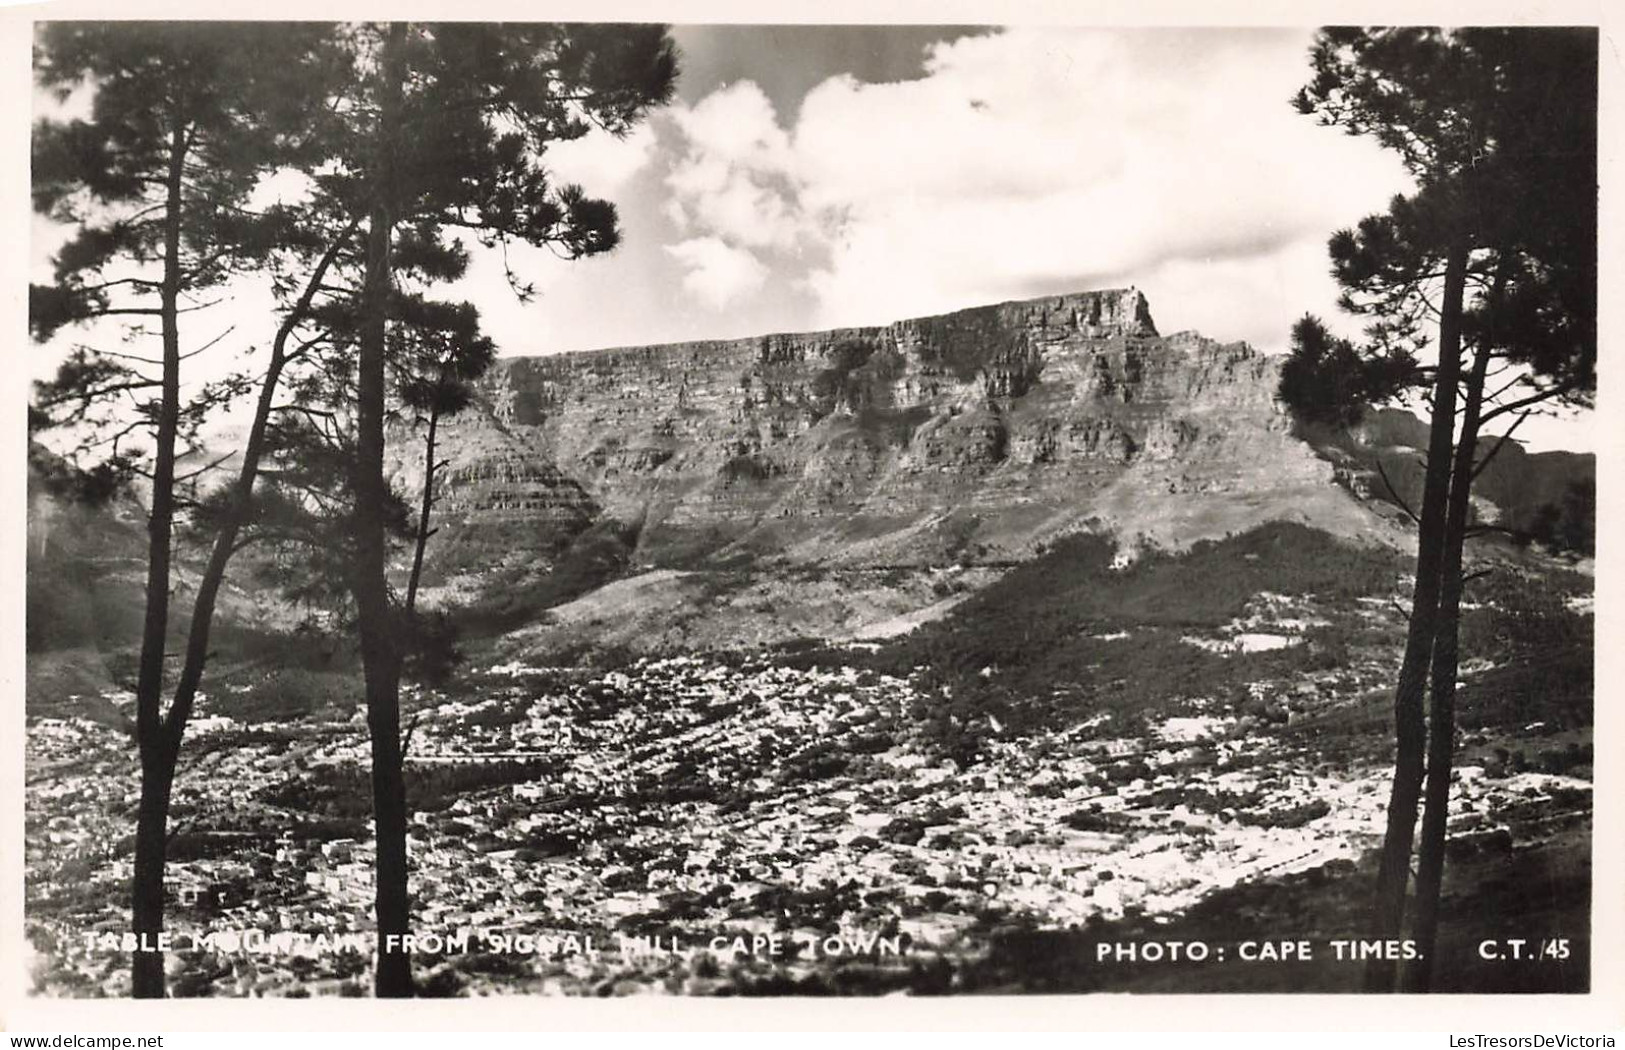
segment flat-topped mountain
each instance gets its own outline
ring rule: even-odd
[[[525,630],[545,650],[576,644],[724,648],[801,638],[872,639],[910,630],[1073,532],[1106,534],[1124,558],[1150,543],[1174,549],[1280,520],[1409,552],[1415,535],[1390,501],[1384,474],[1414,504],[1426,427],[1404,412],[1378,411],[1347,432],[1301,434],[1274,399],[1280,359],[1190,333],[1159,335],[1145,297],[1131,288],[1007,303],[873,327],[500,360],[470,407],[443,426],[437,457],[444,459],[425,580],[429,601],[461,606],[471,634]],[[142,510],[136,496],[101,510],[70,507],[53,493],[45,458],[30,475],[30,647],[61,647],[123,636],[139,620]],[[1503,449],[1474,494],[1479,518],[1515,528],[1583,536],[1589,526],[1594,457],[1565,453],[1527,454],[1514,443]],[[238,618],[278,620],[274,591],[255,586],[254,554],[246,553],[227,595]],[[391,434],[396,486],[414,502],[422,483],[422,435],[403,428]]]
[[[442,521],[453,533],[441,558],[452,568],[477,568],[505,558],[546,557],[583,530],[613,522],[643,565],[723,564],[745,557],[850,566],[1018,560],[1057,536],[1087,528],[1114,531],[1129,547],[1146,540],[1173,547],[1276,519],[1298,520],[1344,536],[1389,537],[1393,526],[1335,484],[1332,466],[1292,435],[1290,420],[1274,400],[1278,361],[1241,343],[1222,344],[1189,332],[1160,336],[1143,293],[1130,289],[1078,293],[980,307],[883,326],[504,359],[492,370],[478,404],[446,429]],[[410,491],[421,477],[407,457],[397,480]]]

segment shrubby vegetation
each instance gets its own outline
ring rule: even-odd
[[[445,809],[460,795],[500,786],[537,781],[552,772],[552,764],[542,759],[489,759],[474,763],[442,763],[408,766],[405,773],[407,801],[413,811],[436,812]],[[287,780],[261,793],[264,802],[323,817],[341,819],[364,819],[372,813],[366,769],[353,764],[328,764],[312,767],[308,776]]]
[[[571,600],[609,582],[623,574],[639,541],[639,526],[606,519],[584,529],[554,550],[536,552],[536,558],[550,565],[548,571],[538,574],[531,563],[502,568],[488,574],[477,599],[457,609],[457,620],[468,635],[497,634],[534,622],[545,610]],[[495,551],[492,546],[502,544],[502,535],[481,529],[482,544],[475,546],[465,534],[454,533],[446,551],[436,553],[435,568],[442,573],[488,569],[503,564],[503,555],[535,543],[533,526],[515,526],[511,547]]]
[[[1215,629],[1238,617],[1261,590],[1314,596],[1329,604],[1390,592],[1404,562],[1397,553],[1354,546],[1302,525],[1273,523],[1221,541],[1203,541],[1184,554],[1150,551],[1127,569],[1111,569],[1112,541],[1093,534],[1068,537],[934,622],[897,641],[865,661],[872,668],[902,675],[923,667],[928,681],[947,694],[920,701],[913,713],[927,738],[962,765],[975,762],[998,725],[1013,733],[1063,727],[1100,711],[1135,712],[1169,699],[1224,693],[1250,682],[1300,671],[1331,669],[1347,659],[1348,642],[1335,631],[1310,631],[1303,644],[1288,649],[1221,656],[1182,642],[1185,634]]]
[[[1595,555],[1596,529],[1596,495],[1594,479],[1583,479],[1570,482],[1559,501],[1545,504],[1537,511],[1529,529],[1528,538],[1538,540],[1555,550],[1588,557]]]
[[[1473,607],[1465,608],[1461,619],[1461,644],[1463,659],[1483,658],[1495,662],[1495,668],[1463,679],[1460,721],[1466,729],[1513,722],[1546,721],[1554,725],[1579,726],[1592,723],[1594,696],[1594,618],[1568,604],[1574,596],[1590,594],[1590,580],[1571,573],[1525,574],[1504,566],[1473,582]]]

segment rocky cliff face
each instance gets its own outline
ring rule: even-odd
[[[1127,540],[1177,545],[1277,518],[1296,518],[1342,533],[1381,533],[1385,527],[1332,483],[1331,467],[1289,434],[1290,423],[1274,402],[1277,362],[1242,344],[1221,344],[1191,333],[1159,336],[1144,295],[1133,289],[1079,293],[982,307],[875,327],[501,360],[485,384],[482,401],[446,430],[447,470],[440,513],[467,568],[474,554],[520,557],[556,549],[595,522],[615,521],[636,537],[637,560],[649,564],[685,564],[750,556],[852,565],[993,561],[1027,556],[1046,539],[1085,527],[1112,528]],[[416,485],[407,442],[401,482]]]

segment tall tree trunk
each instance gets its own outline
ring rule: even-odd
[[[1420,800],[1426,743],[1424,697],[1436,630],[1453,446],[1457,386],[1460,370],[1461,324],[1468,252],[1465,246],[1448,249],[1439,332],[1439,358],[1436,372],[1425,486],[1419,515],[1416,577],[1406,643],[1395,694],[1396,758],[1369,937],[1385,940],[1397,939],[1403,927],[1418,804]],[[1397,972],[1396,962],[1376,958],[1366,965],[1365,984],[1366,991],[1394,991]]]
[[[166,743],[160,711],[168,626],[170,571],[174,505],[175,450],[179,417],[179,368],[178,302],[180,291],[180,241],[182,217],[182,180],[189,133],[178,118],[172,130],[166,185],[165,239],[160,308],[162,348],[161,396],[156,431],[148,529],[148,569],[145,612],[136,690],[138,746],[143,783],[137,818],[136,859],[131,888],[132,928],[137,938],[137,949],[132,956],[132,995],[138,998],[161,998],[164,994],[163,958],[155,943],[163,927],[164,875],[169,797],[176,757]]]
[[[132,994],[138,998],[163,998],[165,994],[164,955],[157,949],[158,939],[164,929],[167,820],[178,753],[160,745],[143,764],[137,823],[132,891],[133,930],[137,936],[137,945],[132,957]]]
[[[406,609],[409,614],[415,610],[415,604],[429,532],[429,525],[434,500],[433,495],[437,427],[440,414],[438,408],[431,407],[425,446],[425,475],[413,561],[406,596]]]
[[[334,259],[361,223],[354,221],[335,239],[307,281],[305,289],[277,330],[258,395],[254,415],[244,444],[238,478],[234,482],[229,508],[212,545],[211,553],[197,587],[182,666],[168,714],[163,721],[165,743],[177,757],[208,656],[208,646],[218,595],[240,531],[248,516],[277,389],[288,358],[287,343],[296,327],[306,316],[315,295]]]
[[[380,114],[373,174],[358,356],[357,448],[354,486],[356,561],[353,570],[371,747],[376,855],[375,898],[378,950],[375,990],[378,997],[406,997],[413,994],[409,955],[402,942],[410,927],[405,795],[400,735],[399,690],[401,656],[387,580],[385,520],[388,495],[384,474],[385,346],[391,278],[391,240],[395,214],[394,153],[402,91],[404,28],[399,22],[389,24],[380,65]]]
[[[1463,559],[1486,377],[1494,347],[1486,340],[1478,347],[1469,379],[1461,429],[1452,466],[1437,629],[1432,656],[1429,713],[1429,740],[1425,798],[1416,882],[1416,909],[1411,933],[1420,954],[1407,965],[1404,979],[1407,992],[1430,991],[1441,894],[1451,775],[1454,760],[1455,700],[1458,672],[1460,607],[1465,585]],[[1500,305],[1513,260],[1512,253],[1502,251],[1491,296],[1491,317]]]

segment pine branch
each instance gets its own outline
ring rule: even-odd
[[[158,289],[162,287],[162,282],[136,277],[126,277],[96,283],[77,286],[74,290],[82,293],[104,291],[111,288],[126,285],[138,286],[150,289]]]
[[[1420,517],[1402,497],[1387,475],[1384,467],[1380,458],[1377,458],[1376,464],[1379,474],[1387,487],[1391,498],[1407,515],[1414,523],[1420,525]]]
[[[87,408],[90,402],[118,393],[157,387],[162,385],[160,380],[139,378],[105,386],[72,392],[43,399],[36,404],[44,410],[75,402],[84,404]]]
[[[400,747],[400,752],[403,757],[408,754],[411,742],[422,719],[422,711],[415,713],[401,740]]]
[[[1556,385],[1539,391],[1524,398],[1496,407],[1484,415],[1480,423],[1486,422],[1499,417],[1564,395],[1580,388],[1582,384],[1580,379],[1572,377]]]
[[[287,352],[286,363],[292,363],[301,359],[314,346],[330,337],[332,333],[332,328],[325,328],[311,337],[298,343],[294,350]]]
[[[1486,403],[1493,403],[1508,391],[1518,385],[1527,385],[1530,381],[1526,373],[1520,372],[1517,376],[1508,381],[1492,394],[1484,399]]]
[[[176,476],[175,481],[178,485],[191,480],[217,468],[234,457],[235,453],[226,453],[190,472]]]
[[[119,360],[134,362],[143,365],[155,367],[161,367],[163,362],[160,360],[140,355],[101,349],[92,349],[85,347],[88,352],[101,356]],[[156,384],[159,380],[152,380]],[[133,369],[129,370],[134,373]]]
[[[210,349],[235,331],[237,326],[233,324],[218,335],[197,349],[193,351],[180,355],[179,360],[184,361],[203,353]]]
[[[208,309],[228,300],[230,296],[222,296],[218,298],[184,307],[178,307],[175,313],[182,314],[196,312]]]

